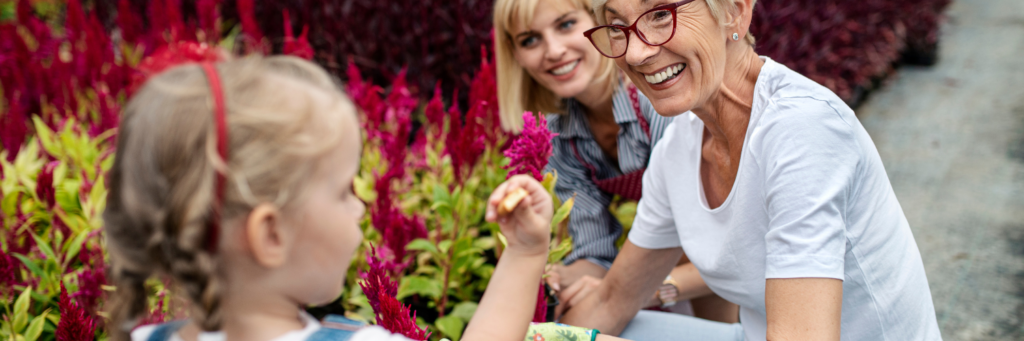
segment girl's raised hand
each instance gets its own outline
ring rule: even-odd
[[[488,200],[485,218],[490,222],[497,222],[508,242],[508,248],[506,252],[521,253],[527,255],[545,254],[548,250],[550,239],[550,224],[553,213],[553,205],[551,197],[541,184],[530,176],[522,175],[515,175],[496,188]],[[499,215],[499,206],[505,198],[519,188],[525,190],[527,194],[510,213]]]

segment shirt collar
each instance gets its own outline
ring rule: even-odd
[[[553,133],[557,133],[560,138],[567,139],[576,138],[591,139],[592,136],[586,115],[582,106],[579,102],[572,98],[567,98],[565,102],[566,114],[557,116],[557,122],[553,122],[550,128]],[[618,87],[613,94],[613,113],[616,123],[621,125],[638,121],[633,111],[633,106],[625,87]]]

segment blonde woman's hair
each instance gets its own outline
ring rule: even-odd
[[[722,25],[728,25],[726,13],[730,10],[735,8],[734,0],[705,0],[706,3],[712,16]],[[604,15],[604,7],[608,0],[592,0],[592,7],[597,21],[599,25],[603,25],[607,24]],[[745,36],[745,40],[749,45],[754,46],[756,41],[755,37],[748,31]],[[756,0],[752,0],[751,6],[756,5]]]
[[[355,108],[325,71],[313,63],[294,57],[261,57],[255,56],[216,64],[222,82],[228,128],[229,159],[223,161],[217,153],[210,87],[205,74],[198,65],[179,66],[150,79],[128,103],[119,132],[115,163],[110,173],[107,206],[103,215],[112,276],[117,288],[107,309],[112,321],[108,329],[112,340],[127,340],[136,320],[147,312],[145,281],[156,274],[171,279],[175,287],[191,301],[190,317],[205,330],[218,330],[221,324],[220,302],[223,288],[218,255],[207,250],[207,234],[214,197],[215,169],[227,170],[222,221],[246,215],[258,203],[273,203],[286,210],[301,199],[305,182],[319,165],[322,157],[339,146],[345,124],[345,112],[355,114]],[[327,108],[310,98],[316,91],[330,99]]]
[[[533,19],[537,4],[541,1],[561,1],[573,8],[582,9],[592,16],[593,12],[590,6],[590,0],[497,0],[494,5],[493,21],[495,36],[495,50],[497,65],[498,98],[502,129],[516,134],[523,129],[524,123],[522,117],[524,111],[532,111],[538,113],[564,113],[562,99],[533,79],[515,59],[514,54],[516,47],[510,30],[514,27],[527,27]],[[599,65],[593,80],[607,86],[605,96],[610,97],[618,84],[616,68],[613,60],[599,55]]]

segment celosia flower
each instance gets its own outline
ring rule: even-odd
[[[535,307],[535,311],[532,322],[542,323],[546,322],[547,308],[547,303],[544,284],[542,282],[539,287],[538,294]]]
[[[466,124],[461,124],[461,115],[455,103],[449,111],[449,131],[446,137],[446,150],[451,158],[456,182],[461,185],[470,174],[485,149],[485,135],[480,123],[475,114],[480,112],[486,104],[479,101],[466,116]]]
[[[156,304],[146,315],[141,318],[137,325],[139,326],[146,325],[163,323],[168,321],[169,317],[165,310],[164,303],[166,295],[166,290],[162,290],[157,293]]]
[[[469,97],[470,103],[483,103],[481,110],[475,114],[477,118],[484,127],[491,127],[485,133],[488,144],[493,146],[503,133],[500,124],[499,112],[497,96],[496,73],[496,68],[495,63],[489,62],[487,58],[488,54],[485,46],[481,46],[481,61],[479,70],[476,73],[471,84]]]
[[[83,308],[71,300],[62,281],[59,302],[60,319],[55,332],[57,341],[90,341],[95,339],[95,326],[94,321]]]
[[[69,41],[75,42],[80,38],[80,34],[84,32],[85,30],[86,19],[84,11],[79,0],[68,0],[67,2],[65,24],[65,33]]]
[[[367,131],[368,139],[372,140],[377,138],[380,127],[384,122],[385,105],[379,94],[383,91],[380,87],[368,82],[364,82],[357,66],[350,60],[347,67],[346,72],[348,79],[345,89],[354,102],[361,110],[365,116],[363,123],[364,127]]]
[[[237,0],[237,6],[238,14],[242,23],[242,29],[248,39],[250,48],[251,48],[259,52],[265,52],[265,49],[263,41],[263,34],[259,28],[255,16],[255,0]]]
[[[503,154],[510,159],[510,164],[504,168],[509,169],[508,177],[519,174],[529,174],[539,181],[543,179],[541,172],[546,166],[552,153],[551,139],[556,135],[547,129],[547,122],[543,115],[536,115],[540,118],[535,120],[535,115],[530,112],[524,112],[523,117],[525,125],[523,131],[515,139],[510,147]]]
[[[426,118],[427,125],[425,127],[432,139],[436,141],[440,140],[444,129],[444,122],[445,116],[444,105],[442,99],[442,88],[439,80],[436,85],[432,99],[428,103],[425,109],[424,114]]]
[[[294,37],[288,10],[286,8],[283,12],[284,20],[284,39],[283,52],[284,54],[296,56],[311,61],[314,55],[314,51],[308,40],[308,25],[304,25],[302,32],[298,38]]]
[[[36,190],[37,196],[43,205],[48,208],[52,208],[55,203],[55,190],[53,186],[53,175],[55,168],[59,165],[59,161],[53,161],[46,164],[42,169],[37,177]]]
[[[415,340],[427,340],[429,333],[415,324],[415,312],[410,316],[408,307],[404,306],[396,299],[398,283],[390,278],[387,270],[389,261],[382,260],[377,254],[377,249],[371,246],[371,251],[367,252],[368,272],[359,274],[365,280],[359,284],[374,311],[377,324],[393,333],[401,334]]]
[[[19,269],[18,264],[18,260],[11,256],[6,252],[0,252],[0,289],[6,290],[11,288],[15,283]],[[6,293],[0,290],[0,295],[4,294]]]
[[[218,17],[219,19],[218,6],[221,0],[196,0],[196,10],[199,23],[199,28],[203,30],[206,36],[206,41],[211,42],[216,42],[220,37],[220,31],[218,27]]]
[[[104,295],[101,287],[107,283],[103,267],[95,268],[87,266],[77,275],[79,291],[71,296],[88,311],[95,311],[98,300]]]
[[[7,161],[13,162],[19,152],[28,132],[28,118],[21,105],[21,101],[8,99],[7,104],[9,105],[8,109],[4,115],[0,116],[0,144],[2,144],[3,149],[7,151]]]
[[[367,251],[366,258],[369,267],[369,271],[360,273],[360,277],[365,280],[359,284],[374,311],[380,311],[380,305],[379,298],[381,295],[394,297],[397,293],[398,283],[390,279],[388,271],[391,261],[382,259],[378,254],[376,247],[371,245],[371,250]]]

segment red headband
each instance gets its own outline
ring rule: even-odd
[[[218,153],[226,166],[228,162],[228,136],[224,98],[220,78],[214,65],[208,61],[200,64],[207,77],[214,101],[214,120],[216,128],[217,148]],[[225,173],[215,169],[216,178],[215,181],[215,198],[213,204],[213,213],[209,227],[207,231],[207,247],[210,252],[216,252],[219,239],[220,221],[224,196],[225,186]]]

